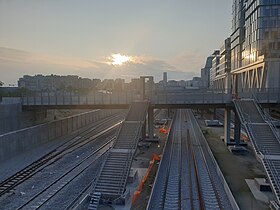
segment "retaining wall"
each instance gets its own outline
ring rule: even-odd
[[[23,129],[0,135],[0,162],[1,162],[19,154],[25,152],[38,146],[68,134],[92,123],[105,118],[115,113],[119,112],[119,110],[95,110],[91,111],[51,122]]]
[[[0,104],[0,134],[7,132],[9,132],[12,130],[14,130],[19,129],[20,123],[20,116],[21,110],[21,106],[18,102],[18,104]]]

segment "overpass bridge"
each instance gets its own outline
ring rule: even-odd
[[[123,108],[127,109],[132,102],[136,101],[140,101],[144,99],[148,100],[153,107],[158,108],[216,108],[224,108],[229,106],[233,106],[233,100],[237,98],[251,98],[256,100],[256,101],[264,106],[277,106],[280,102],[280,90],[266,89],[262,91],[248,91],[240,92],[237,97],[233,94],[220,91],[203,91],[203,92],[195,90],[192,92],[188,91],[172,92],[166,92],[156,91],[149,95],[144,97],[142,95],[131,92],[105,93],[98,93],[86,95],[68,95],[56,93],[43,93],[45,92],[38,93],[32,96],[25,96],[21,98],[21,101],[23,110],[50,109],[123,109]]]

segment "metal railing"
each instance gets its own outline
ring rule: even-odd
[[[218,103],[230,103],[232,100],[232,95],[229,93],[219,93],[212,91],[208,91],[206,92],[198,92],[194,93],[186,92],[172,93],[168,92],[164,93],[155,93],[151,99],[151,103],[156,104],[197,104]]]
[[[233,98],[236,96],[239,98],[245,98],[254,99],[261,103],[280,103],[280,89],[276,88],[269,88],[265,89],[254,89],[242,90],[236,94],[231,94],[226,91],[208,90],[200,90],[172,92],[168,91],[165,92],[161,91],[155,91],[149,98],[150,102],[154,104],[208,104],[227,103],[231,103]],[[38,92],[28,96],[22,96],[22,104],[25,105],[80,105],[103,104],[128,104],[134,101],[138,101],[142,99],[141,95],[131,92],[125,91],[127,92],[122,92],[108,93],[98,92],[85,95],[81,95],[76,93],[54,92]]]
[[[264,88],[260,89],[254,89],[240,90],[242,91],[238,92],[238,96],[242,98],[250,98],[254,99],[260,103],[280,103],[280,88]]]

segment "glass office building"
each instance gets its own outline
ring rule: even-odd
[[[244,42],[245,30],[244,26],[245,24],[245,7],[244,0],[235,0],[233,1],[232,10],[232,25],[231,46],[231,69],[237,69],[241,67],[242,61],[241,54],[242,56],[242,43]]]
[[[243,47],[242,62],[242,66],[250,64],[262,59],[262,55],[265,58],[280,58],[280,0],[248,0],[246,5],[245,20],[245,41]]]
[[[233,17],[232,24],[231,47],[231,65],[236,87],[244,89],[253,88],[280,88],[280,0],[233,0],[232,13]]]

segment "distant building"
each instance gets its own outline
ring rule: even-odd
[[[193,77],[193,79],[191,80],[189,80],[185,82],[186,84],[186,86],[187,88],[192,87],[201,88],[205,87],[205,84],[202,78],[200,77]]]
[[[130,90],[135,91],[138,93],[141,93],[142,91],[142,86],[140,78],[132,78],[130,84],[129,83],[130,89]]]
[[[125,80],[123,79],[117,78],[116,80],[115,78],[114,86],[114,90],[119,91],[123,91],[124,89]]]
[[[212,60],[212,66],[210,70],[210,81],[209,86],[210,88],[214,88],[214,84],[215,78],[217,74],[218,71],[219,73],[220,57],[221,57],[220,52],[218,49],[213,56],[214,56]]]
[[[168,81],[167,78],[167,72],[163,72],[163,85],[165,85],[166,86]]]
[[[204,87],[208,88],[209,87],[210,79],[210,70],[212,67],[212,61],[213,57],[212,55],[208,57],[207,58],[206,63],[204,68],[201,69],[201,78],[203,82]]]
[[[212,79],[212,87],[213,89],[222,90],[227,90],[231,93],[231,82],[230,84],[231,78],[231,74],[230,76],[231,68],[231,39],[227,37],[224,42],[220,48],[219,54],[212,60],[215,62],[216,67],[211,70],[213,70]]]
[[[101,81],[96,79],[92,80],[87,78],[81,78],[76,75],[58,76],[60,75],[48,75],[44,76],[39,74],[34,76],[25,75],[21,78],[18,81],[18,87],[23,88],[25,88],[32,91],[64,91],[76,89],[88,89],[96,87],[96,85]]]
[[[215,56],[215,55],[219,54],[219,51],[217,50],[215,51],[214,51],[212,55],[208,56],[206,60],[205,67],[201,69],[201,78],[203,83],[203,87],[209,88],[210,86],[210,71],[212,67],[212,61]]]

